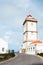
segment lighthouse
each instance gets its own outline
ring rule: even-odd
[[[26,41],[29,45],[30,43],[30,42],[38,40],[38,28],[37,23],[37,19],[33,18],[32,15],[28,15],[25,20],[23,24],[24,28],[24,34],[23,32],[24,40],[23,40],[25,44]]]
[[[37,21],[38,23],[37,19],[33,18],[32,15],[27,15],[27,16],[24,22],[23,23],[24,30],[23,35],[23,42],[22,53],[28,53],[28,51],[29,53],[28,48],[31,42],[36,41],[38,38],[38,30]]]
[[[23,33],[23,43],[22,47],[20,51],[20,53],[30,54],[34,54],[43,52],[43,46],[42,41],[38,40],[38,23],[37,19],[32,17],[32,15],[27,15],[27,16],[24,22],[23,23],[24,32]],[[40,50],[39,51],[39,49],[40,49]]]

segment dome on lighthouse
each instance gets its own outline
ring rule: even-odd
[[[28,14],[30,15],[27,15],[27,16],[23,24],[24,25],[27,21],[30,22],[28,21],[33,22],[37,22],[37,19],[33,18],[32,15]]]

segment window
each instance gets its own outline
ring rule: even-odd
[[[4,48],[2,48],[3,53],[4,52]]]
[[[30,52],[30,47],[29,50]]]
[[[31,46],[31,50],[32,52],[32,48]]]
[[[35,49],[35,47],[32,48]]]
[[[33,22],[31,24],[33,27]]]

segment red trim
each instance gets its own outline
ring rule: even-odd
[[[38,40],[39,41],[34,41],[30,44],[42,44],[42,41]]]

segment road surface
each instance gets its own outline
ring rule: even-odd
[[[22,54],[18,54],[18,56],[8,61],[1,63],[0,64],[1,65],[43,65],[43,60],[40,58],[34,55],[30,55]]]

